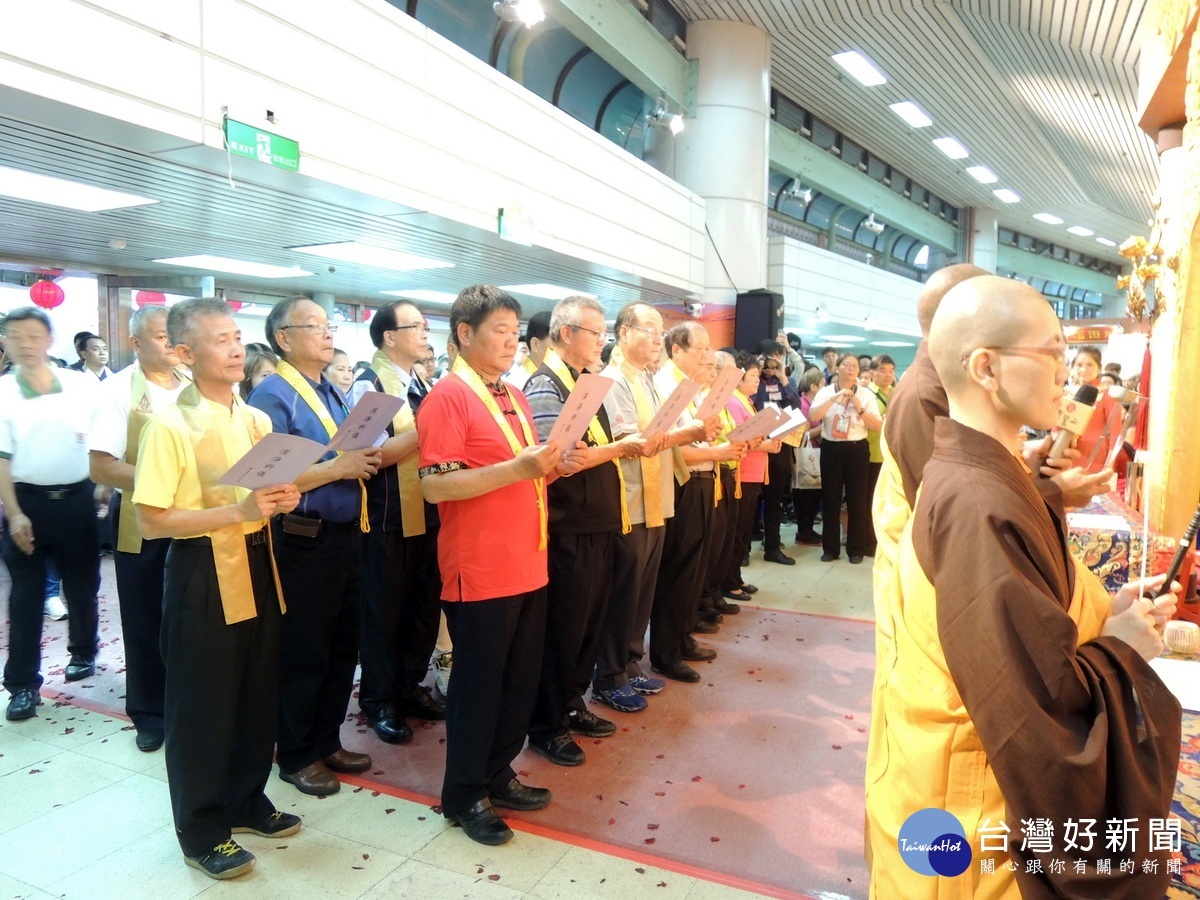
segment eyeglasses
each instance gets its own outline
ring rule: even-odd
[[[399,325],[394,328],[389,330],[393,331],[398,330],[420,329],[428,332],[428,323],[424,321],[421,322],[407,325]]]
[[[335,334],[338,330],[337,324],[325,324],[321,325],[315,324],[304,324],[302,325],[289,325],[281,326],[279,330],[300,329],[311,331],[318,334],[331,335]]]
[[[657,330],[643,326],[630,324],[627,327],[637,330],[647,335],[654,341],[662,341],[665,335],[663,331]]]
[[[1029,354],[1050,357],[1058,367],[1066,366],[1066,347],[1003,346],[986,346],[979,348],[999,353]],[[962,357],[961,361],[964,368],[969,364],[969,354]]]
[[[571,327],[578,331],[583,331],[592,334],[599,343],[606,343],[609,341],[610,337],[609,333],[594,330],[581,325],[572,325]]]

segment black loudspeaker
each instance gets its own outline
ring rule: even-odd
[[[737,349],[757,353],[759,342],[769,339],[774,340],[784,324],[784,295],[763,289],[738,294],[736,302],[735,325],[735,345]]]

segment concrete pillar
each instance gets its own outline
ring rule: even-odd
[[[315,292],[311,295],[313,301],[322,308],[330,319],[333,318],[335,299],[335,294],[328,292]]]
[[[706,226],[712,238],[706,244],[703,302],[707,304],[732,305],[738,292],[767,286],[767,217],[770,39],[765,32],[744,23],[717,21],[692,22],[687,29],[687,56],[699,62],[694,116],[685,119],[685,130],[674,139],[676,179],[706,200]]]
[[[972,208],[969,225],[970,231],[968,238],[968,255],[966,262],[972,263],[994,274],[997,270],[998,256],[998,217],[993,211],[980,208]]]

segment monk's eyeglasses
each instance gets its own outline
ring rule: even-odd
[[[1004,353],[1029,354],[1045,356],[1052,358],[1058,366],[1066,366],[1066,347],[1003,346],[986,346],[977,349],[984,349],[1003,354]],[[961,357],[962,366],[966,368],[968,364],[970,353]]]

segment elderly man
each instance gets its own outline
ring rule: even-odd
[[[589,425],[587,461],[584,471],[572,479],[560,479],[549,487],[549,582],[547,590],[547,624],[538,695],[529,729],[529,746],[555,764],[573,767],[585,761],[585,754],[569,732],[595,738],[613,735],[617,726],[587,710],[582,697],[592,675],[611,589],[615,540],[628,520],[619,459],[638,456],[645,442],[635,434],[614,442],[607,414],[602,407]],[[538,370],[529,378],[525,390],[540,439],[546,440],[581,374],[599,369],[600,353],[607,340],[604,309],[597,299],[573,296],[556,304],[550,321],[550,345]]]
[[[674,496],[675,515],[666,523],[662,556],[656,580],[650,625],[650,660],[652,670],[670,679],[696,684],[701,675],[684,660],[705,661],[716,657],[715,649],[695,645],[688,636],[697,623],[698,605],[710,551],[719,462],[739,460],[745,454],[745,445],[727,443],[713,447],[704,438],[713,439],[722,427],[719,414],[703,425],[705,434],[680,445],[680,453],[684,467],[675,471]],[[707,331],[699,322],[685,322],[671,328],[664,338],[668,357],[654,378],[660,396],[667,397],[686,377],[704,386],[710,384],[715,374],[713,352]],[[693,421],[700,401],[694,398],[684,416]]]
[[[450,309],[450,329],[459,351],[452,374],[440,380],[421,405],[417,421],[421,485],[425,499],[438,504],[442,525],[438,548],[443,606],[456,654],[447,707],[446,768],[441,796],[444,815],[477,842],[492,845],[508,842],[513,834],[492,806],[523,810],[543,809],[551,800],[550,791],[521,784],[510,764],[524,744],[539,677],[544,636],[548,530],[545,481],[578,471],[584,458],[577,450],[567,459],[555,443],[539,444],[532,422],[532,413],[522,394],[500,380],[511,366],[519,334],[519,303],[494,286],[480,285],[463,289]]]
[[[363,482],[375,474],[383,456],[378,448],[327,454],[298,478],[295,486],[303,493],[296,512],[275,520],[275,552],[289,611],[281,626],[279,711],[277,753],[281,779],[307,794],[321,796],[336,792],[341,786],[334,772],[358,773],[371,767],[370,756],[342,749],[340,735],[354,681],[360,628]],[[252,391],[251,404],[267,413],[275,430],[326,444],[349,413],[341,394],[322,374],[334,356],[333,332],[325,311],[311,299],[291,298],[273,306],[266,323],[267,338],[280,360],[276,372]]]
[[[1179,758],[1181,707],[1146,662],[1161,652],[1161,629],[1176,606],[1172,594],[1153,602],[1140,595],[1161,585],[1162,577],[1129,585],[1111,599],[1095,576],[1069,554],[1062,508],[1039,495],[1022,460],[1021,427],[1052,428],[1067,375],[1062,327],[1045,299],[1028,285],[991,275],[963,281],[945,296],[929,331],[929,352],[949,403],[949,417],[935,421],[933,448],[911,521],[903,533],[881,602],[892,616],[883,674],[876,682],[871,740],[874,765],[868,772],[867,809],[873,896],[919,899],[955,894],[995,897],[1099,896],[1128,899],[1161,896],[1168,882],[1168,849],[1143,844],[1137,854],[1155,865],[1102,871],[1111,851],[1100,839],[1077,841],[1066,853],[1033,841],[980,842],[986,832],[1017,831],[1018,823],[1122,823],[1126,831],[1145,835],[1169,814]],[[907,818],[929,808],[949,811],[969,849],[957,870],[930,877],[907,866],[899,845]]]
[[[395,415],[382,448],[382,468],[367,484],[367,512],[370,530],[364,537],[364,598],[359,705],[376,735],[387,743],[404,743],[413,737],[404,716],[435,720],[445,718],[445,705],[422,686],[437,636],[441,585],[437,562],[437,508],[423,500],[418,474],[417,443],[414,414],[430,387],[418,371],[428,351],[428,329],[423,315],[411,301],[396,301],[382,305],[370,321],[370,334],[377,349],[369,367],[360,374],[349,395],[352,407],[367,391],[382,391],[405,399],[405,406]]]
[[[134,312],[129,321],[130,343],[137,361],[104,382],[88,442],[90,472],[93,482],[114,488],[110,502],[110,517],[117,535],[115,567],[125,658],[126,690],[126,712],[136,728],[136,746],[145,753],[159,749],[164,740],[164,696],[165,674],[160,647],[164,574],[170,539],[145,540],[138,529],[138,520],[132,508],[125,509],[125,492],[132,492],[140,433],[152,416],[172,405],[188,382],[168,336],[166,307],[145,307]]]
[[[10,721],[35,716],[41,684],[41,640],[47,564],[52,561],[60,574],[69,614],[67,682],[93,676],[98,645],[99,546],[85,444],[97,385],[91,377],[49,366],[48,353],[53,339],[49,316],[37,307],[21,307],[9,313],[5,320],[6,349],[17,367],[12,376],[0,379],[0,501],[4,508],[7,536],[4,554],[11,578],[9,652],[4,668],[4,685],[11,695],[5,716]]]
[[[266,416],[244,405],[233,390],[243,377],[244,348],[230,310],[222,300],[190,299],[171,307],[167,321],[171,345],[196,379],[142,429],[131,500],[136,510],[141,534],[149,541],[172,539],[165,565],[161,646],[166,667],[165,700],[166,768],[177,837],[187,864],[218,880],[247,873],[256,858],[232,840],[232,833],[249,833],[276,839],[296,833],[302,825],[298,816],[277,811],[264,792],[272,767],[279,625],[283,603],[270,551],[267,521],[273,514],[291,512],[300,498],[294,485],[273,485],[253,491],[221,484],[218,479],[271,429]]]

